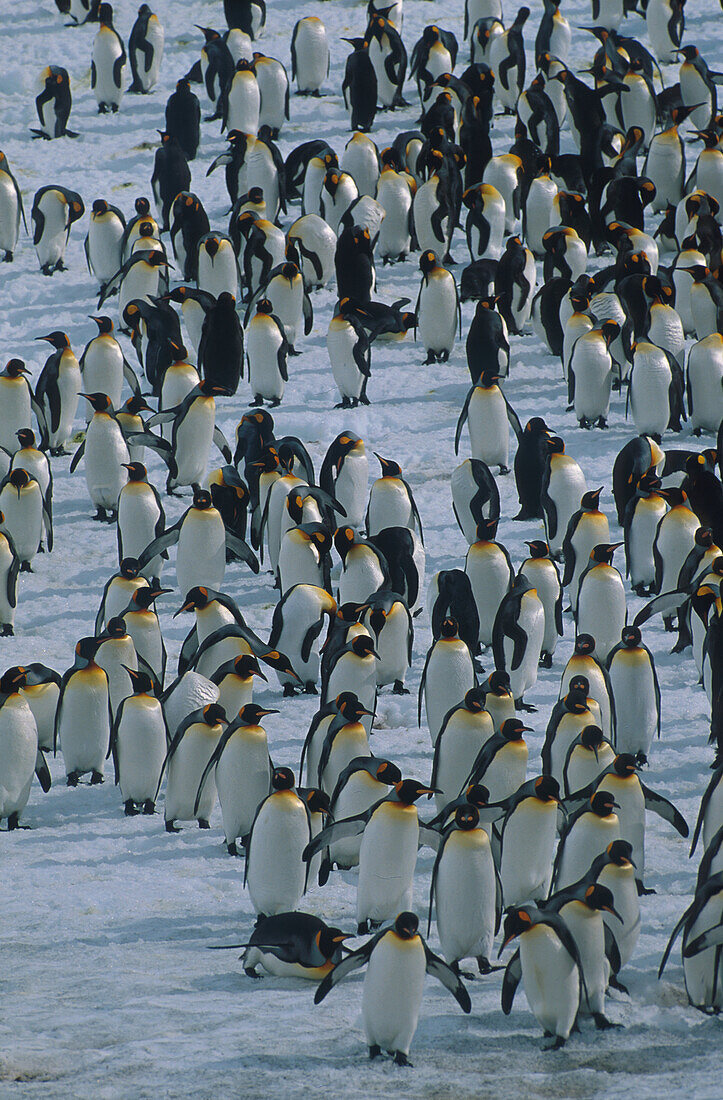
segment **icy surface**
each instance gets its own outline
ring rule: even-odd
[[[689,900],[696,867],[683,840],[655,816],[648,819],[647,878],[658,894],[642,899],[643,930],[635,955],[623,975],[631,997],[612,994],[608,1014],[625,1029],[599,1035],[587,1023],[560,1054],[542,1054],[539,1028],[521,992],[509,1019],[500,1012],[500,973],[469,984],[474,1011],[465,1017],[438,983],[429,982],[412,1054],[414,1071],[367,1062],[360,1022],[361,977],[355,976],[314,1008],[312,984],[269,978],[254,983],[243,974],[235,952],[209,952],[210,944],[245,940],[254,918],[243,880],[243,863],[226,855],[217,807],[208,833],[186,826],[176,837],[164,834],[162,816],[126,819],[112,777],[103,787],[66,789],[60,758],[50,764],[55,785],[46,797],[35,784],[23,819],[33,830],[0,834],[0,991],[0,1097],[318,1096],[535,1097],[721,1096],[721,1024],[688,1008],[677,949],[661,982],[655,976],[667,936]],[[100,196],[131,213],[135,196],[149,193],[155,143],[167,96],[198,56],[202,38],[193,23],[225,27],[219,0],[155,0],[167,36],[159,85],[149,97],[126,96],[117,116],[98,116],[88,74],[95,26],[67,30],[52,0],[7,0],[0,8],[3,47],[2,146],[23,192],[28,217],[35,189],[52,182],[80,191],[87,208]],[[446,365],[423,367],[423,350],[412,342],[374,347],[369,409],[340,412],[324,344],[335,291],[314,294],[315,324],[292,362],[284,402],[274,413],[278,434],[297,434],[307,442],[317,468],[331,439],[345,427],[360,433],[371,450],[396,459],[413,487],[425,527],[428,572],[462,565],[466,547],[452,516],[449,485],[455,424],[469,384],[462,341]],[[40,660],[62,671],[71,664],[74,641],[90,632],[103,585],[117,564],[115,531],[93,522],[81,466],[71,477],[67,458],[54,460],[56,549],[36,559],[34,573],[21,579],[15,638],[0,640],[0,666]],[[37,377],[48,350],[34,338],[64,328],[78,354],[95,331],[96,291],[82,255],[88,215],[72,228],[65,273],[43,279],[31,241],[23,233],[13,265],[1,269],[0,355],[23,357]],[[690,659],[669,657],[670,641],[657,623],[646,628],[645,639],[656,655],[663,696],[663,738],[654,744],[645,782],[674,800],[691,825],[708,778],[707,704]],[[564,436],[592,486],[602,485],[613,541],[619,537],[610,489],[612,458],[635,431],[614,394],[608,432],[581,432],[568,412],[559,365],[531,334],[514,340],[508,394],[521,420],[540,414]],[[291,119],[280,136],[281,152],[322,135],[341,153],[350,133],[339,91],[347,47],[339,38],[363,33],[366,5],[339,0],[323,3],[269,0],[269,25],[259,48],[289,64],[292,23],[302,15],[317,14],[326,22],[333,61],[324,99],[291,98]],[[380,697],[373,749],[399,762],[405,775],[428,780],[432,759],[427,731],[417,729],[415,694],[430,636],[427,613],[418,619],[410,697]],[[69,124],[80,138],[31,142],[37,75],[51,62],[69,69],[74,102]],[[281,709],[266,722],[274,762],[295,767],[315,701],[283,700],[275,682],[257,693],[259,703]],[[228,203],[221,171],[205,179],[208,163],[226,147],[217,123],[205,123],[192,182],[215,228],[226,230]],[[254,628],[267,634],[275,599],[269,576],[232,565],[224,583]],[[544,729],[572,643],[571,619],[566,615],[566,635],[535,689],[529,776],[536,774]],[[350,931],[354,926],[355,874],[334,872],[325,890],[310,888],[303,907]],[[435,21],[462,37],[462,1],[405,0],[403,37],[410,51],[424,26]],[[698,42],[713,69],[721,69],[719,5],[713,0],[690,0],[685,42]],[[518,566],[542,525],[510,523],[517,505],[512,476],[499,478],[503,515],[499,534]],[[377,298],[416,297],[420,277],[414,257],[403,265],[378,270]],[[378,116],[372,136],[381,149],[401,129],[412,128],[419,114],[414,85],[407,84],[408,109]],[[172,671],[188,622],[171,618],[183,595],[176,591],[159,602]],[[230,439],[250,392],[244,381],[236,397],[220,403],[219,422]],[[426,922],[431,855],[421,852],[415,884],[415,906]],[[126,41],[138,5],[126,0],[115,4],[116,26]],[[566,0],[562,7],[574,28],[590,22],[589,2]],[[589,64],[592,38],[574,29],[572,63]],[[509,147],[510,117],[495,121],[495,152]],[[633,15],[622,29],[647,41],[643,20]],[[170,523],[190,501],[165,500]],[[674,446],[700,445],[684,430]],[[527,49],[542,8],[534,3]],[[459,232],[452,253],[467,262]],[[164,472],[152,461],[153,478],[161,486]],[[674,66],[664,69],[667,84],[677,79]],[[463,311],[463,334],[472,316],[469,304]],[[511,22],[516,5],[506,0],[504,12]],[[463,43],[457,72],[468,64]],[[172,563],[163,580],[175,583]]]

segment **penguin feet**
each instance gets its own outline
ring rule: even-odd
[[[238,851],[237,846],[235,841],[230,842],[232,843],[227,844],[227,848],[228,854],[234,856],[238,856]]]
[[[374,1060],[382,1055],[381,1046],[374,1044],[369,1047],[369,1061]]]
[[[165,820],[165,831],[169,833],[177,833],[181,831],[180,827],[176,826],[172,820],[171,821]]]
[[[3,257],[2,262],[9,263],[13,262],[13,251],[6,250]]]
[[[555,1036],[555,1042],[542,1047],[543,1051],[555,1051],[561,1049],[565,1045],[566,1041],[563,1037],[559,1036]]]
[[[20,572],[26,572],[28,573],[33,572],[29,561],[25,561],[21,562],[20,568]]]
[[[100,103],[98,107],[98,114],[104,114],[108,113],[108,106],[104,103]]]
[[[538,709],[537,707],[531,704],[527,704],[523,702],[522,698],[515,700],[515,708],[516,710],[528,713],[536,713]]]
[[[155,801],[148,799],[144,802],[142,809],[142,813],[149,816],[155,814]]]
[[[95,514],[91,517],[93,521],[102,522],[108,522],[108,515],[104,507],[99,506]]]
[[[295,357],[303,354],[293,346],[288,347],[288,354]]]
[[[351,399],[345,395],[342,400],[342,401],[334,405],[334,409],[347,409],[351,407]]]
[[[406,689],[402,681],[400,680],[395,680],[392,691],[396,695],[401,695],[410,694],[409,689]]]
[[[77,787],[80,777],[81,772],[73,771],[67,775],[66,780],[66,785],[69,787]]]
[[[251,403],[251,407],[257,407],[263,405],[263,399],[260,395],[256,394],[253,401]]]
[[[510,469],[507,465],[500,464],[499,467],[499,471],[500,475],[505,475],[510,473]]]
[[[19,828],[19,812],[16,812],[9,815],[7,821],[7,831],[13,831]]]
[[[140,810],[132,799],[127,799],[124,805],[124,812],[125,816],[137,816],[140,812]]]
[[[622,1028],[622,1024],[611,1021],[602,1012],[593,1013],[593,1017],[597,1030],[606,1030]]]
[[[94,769],[91,773],[90,785],[100,785],[104,783],[104,776],[99,772]]]
[[[394,1054],[393,1061],[396,1066],[405,1067],[413,1068],[413,1064],[409,1060],[406,1054],[400,1051],[396,1051]]]
[[[467,971],[460,970],[459,962],[457,961],[450,963],[450,969],[459,977],[468,980],[475,980],[476,976],[474,973]]]
[[[505,969],[505,966],[493,966],[485,956],[477,956],[477,962],[478,970],[481,975],[485,976],[498,971]]]
[[[641,879],[636,879],[636,884],[638,896],[647,896],[656,894],[656,890],[653,888],[649,888],[645,887]]]
[[[210,823],[205,819],[198,819],[198,825],[199,829],[207,830],[210,829]]]
[[[433,365],[436,361],[436,357],[435,353],[430,350],[427,355],[426,359],[423,361],[422,365]]]
[[[595,426],[603,430],[607,430],[609,425],[606,418],[600,415],[595,422]]]
[[[616,975],[611,975],[608,983],[608,987],[616,990],[625,994],[629,996],[629,991],[627,987],[617,979]]]
[[[367,394],[362,394],[359,398],[357,403],[366,406],[370,406],[370,401],[366,395]]]
[[[255,980],[261,980],[261,975],[256,972],[255,968],[244,968],[244,971],[247,976]]]
[[[473,658],[473,665],[476,672],[480,674],[484,674],[485,670],[481,662],[477,658]]]
[[[585,417],[581,417],[579,421],[579,427],[586,430],[590,430],[592,427],[592,423],[589,418]]]
[[[314,681],[307,681],[304,686],[304,693],[308,695],[318,695],[318,690],[316,685]]]
[[[8,624],[3,624],[0,632],[0,636],[7,637],[14,636],[14,630],[12,625]]]
[[[283,692],[283,697],[292,697],[296,694],[294,686],[291,682],[284,685]]]
[[[272,399],[269,403],[269,408],[276,408],[280,406],[281,402],[281,398],[276,397]]]
[[[55,269],[53,265],[48,263],[41,266],[40,270],[43,275],[48,277],[52,275]]]
[[[365,921],[359,922],[357,926],[357,936],[365,935],[369,933],[369,923],[366,919]]]
[[[702,433],[702,428],[699,427],[692,430],[692,434],[696,437],[700,437]],[[6,258],[5,262],[7,262],[7,255],[6,253]]]
[[[553,660],[552,655],[548,652],[543,652],[541,655],[538,663],[539,667],[548,669],[552,667]]]

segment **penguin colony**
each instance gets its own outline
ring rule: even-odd
[[[150,175],[133,181],[134,212],[54,178],[52,159],[34,197],[23,193],[24,165],[0,155],[0,246],[9,265],[34,248],[53,317],[69,239],[83,232],[95,331],[81,352],[86,316],[71,314],[72,328],[36,334],[51,350],[38,376],[9,345],[0,379],[0,613],[6,670],[0,680],[0,820],[21,828],[35,775],[47,792],[51,751],[55,782],[102,784],[110,755],[125,815],[162,813],[169,835],[195,821],[205,830],[218,800],[227,852],[244,859],[241,873],[258,921],[243,942],[245,974],[314,979],[318,1004],[346,974],[365,966],[362,1011],[368,1053],[407,1066],[427,972],[441,981],[465,1013],[475,1010],[460,964],[472,958],[483,981],[502,968],[501,1010],[510,1013],[519,983],[551,1050],[589,1017],[599,1030],[622,1026],[629,993],[620,976],[634,952],[657,868],[645,865],[646,818],[656,813],[701,856],[694,897],[672,933],[660,973],[679,934],[688,1002],[711,1015],[723,1009],[723,494],[720,457],[723,414],[723,117],[716,109],[721,75],[689,39],[682,0],[592,4],[588,27],[572,26],[558,0],[523,8],[466,0],[463,25],[430,25],[412,42],[402,17],[426,4],[348,6],[355,28],[340,90],[328,76],[340,49],[315,14],[295,22],[288,61],[261,52],[277,12],[259,0],[204,7],[196,61],[164,105],[155,86],[174,55],[160,19],[143,3],[125,41],[126,6],[56,0],[58,10],[87,37],[92,91],[101,116],[134,110],[124,92],[153,97],[159,139]],[[371,412],[324,414],[324,432],[272,416],[321,323],[339,410],[373,404],[379,345],[457,394],[456,466],[427,472],[401,460],[418,413],[400,404],[397,456],[376,454]],[[62,674],[40,661],[12,660],[29,612],[22,573],[42,569],[52,583],[54,536],[82,554],[86,516],[65,514],[53,530],[53,477],[79,479],[81,462],[94,520],[111,525],[96,612]],[[658,616],[673,635],[682,676],[693,668],[708,709],[711,773],[701,770],[696,824],[643,780],[669,713],[645,636]],[[516,349],[532,330],[561,369],[538,386],[560,417],[520,419],[514,409]],[[385,749],[384,695],[406,695],[418,685],[418,723],[430,738],[415,776]],[[53,57],[41,74],[33,138],[69,140],[73,82]],[[356,882],[356,926],[345,931],[303,911],[304,892],[351,868]],[[304,98],[342,95],[352,132],[334,144],[293,124]],[[424,523],[461,530],[469,550],[425,580]],[[588,461],[590,433],[619,426],[628,440],[603,475]],[[449,481],[432,516],[420,515],[414,489],[429,474]],[[535,725],[537,676],[561,684],[546,729]],[[205,200],[207,177],[223,168],[231,221]],[[168,609],[192,623],[178,655],[166,653]],[[278,750],[264,720],[280,712],[299,751]],[[386,268],[401,263],[408,295],[385,303]],[[265,624],[246,612],[255,588],[276,602]],[[257,682],[277,679],[277,708],[254,703]],[[296,717],[304,694],[319,704],[309,726]],[[590,65],[568,68],[573,31]],[[415,627],[433,632],[425,660],[414,649]],[[526,523],[501,543],[497,527],[512,519]],[[567,664],[555,653],[561,638],[575,644]],[[418,865],[428,861],[432,886],[422,891]],[[578,427],[558,433],[566,405]],[[440,955],[425,941],[435,926]],[[227,439],[217,419],[237,426]]]

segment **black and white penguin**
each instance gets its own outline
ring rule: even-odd
[[[648,758],[655,734],[660,738],[661,718],[661,695],[654,658],[649,649],[642,643],[640,630],[636,625],[622,630],[622,639],[611,651],[607,660],[607,669],[616,717],[615,744],[618,753],[640,754]]]
[[[48,185],[40,188],[35,194],[31,211],[31,219],[33,226],[33,243],[36,249],[41,271],[45,275],[51,275],[56,271],[66,270],[63,259],[72,224],[80,218],[86,210],[79,194],[57,185]]]
[[[162,219],[162,231],[168,231],[170,210],[176,197],[180,192],[190,191],[191,173],[184,150],[176,138],[167,132],[158,130],[161,141],[155,155],[153,172],[151,178],[151,186],[158,211]]]
[[[570,519],[579,510],[582,497],[588,489],[583,472],[575,459],[565,453],[565,443],[559,436],[552,436],[548,434],[542,442],[547,451],[541,482],[540,503],[545,525],[546,540],[554,557],[559,558]]]
[[[248,887],[251,900],[256,912],[265,916],[296,909],[306,888],[308,869],[302,858],[311,838],[311,827],[308,807],[296,791],[294,774],[289,768],[274,768],[271,778],[272,791],[258,808],[246,844],[246,860],[244,884]]]
[[[520,507],[520,511],[513,518],[520,521],[535,518],[542,518],[545,514],[542,503],[543,485],[546,475],[546,464],[549,451],[549,441],[552,435],[543,418],[534,416],[527,424],[519,440],[514,462],[514,472]]]
[[[556,890],[561,890],[584,877],[594,859],[607,849],[609,844],[621,838],[621,822],[615,811],[617,804],[612,794],[600,786],[591,797],[569,816],[562,830],[555,860],[552,884]]]
[[[662,974],[677,936],[683,931],[682,957],[686,990],[690,1004],[704,1013],[716,1015],[722,1010],[723,998],[721,994],[721,954],[720,945],[723,938],[721,915],[723,908],[723,871],[709,877],[697,880],[694,898],[674,928],[662,959],[658,973],[659,978]]]
[[[0,151],[0,249],[3,253],[3,262],[12,262],[14,252],[16,248],[19,235],[21,217],[27,231],[21,191],[10,168],[6,155]]]
[[[435,745],[446,714],[477,684],[472,652],[459,635],[457,622],[449,617],[442,622],[439,637],[434,641],[427,654],[420,684],[418,700],[418,723],[421,724],[421,707],[424,699],[427,722],[433,746]]]
[[[199,242],[211,230],[207,214],[198,196],[191,192],[179,191],[171,206],[170,233],[174,256],[184,279],[198,282],[198,264]]]
[[[243,331],[236,309],[236,303],[233,295],[223,291],[219,296],[213,306],[206,312],[198,352],[198,363],[206,384],[214,388],[215,392],[231,395],[236,394],[243,367],[244,344]]]
[[[518,97],[525,86],[525,71],[526,67],[525,50],[523,39],[523,28],[530,14],[530,9],[524,6],[519,9],[512,24],[501,34],[492,41],[489,48],[488,63],[496,75],[495,89],[497,97],[505,113],[515,113]]]
[[[353,432],[344,431],[335,438],[330,445],[323,460],[319,475],[319,485],[328,494],[332,496],[344,507],[347,521],[351,526],[358,529],[363,527],[367,498],[368,462],[364,440]]]
[[[598,427],[606,428],[609,413],[614,363],[609,347],[619,332],[619,327],[616,321],[604,321],[601,326],[581,335],[574,344],[569,362],[568,386],[570,398],[574,403],[575,416],[582,428]]]
[[[420,269],[422,273],[422,280],[415,308],[417,319],[417,334],[428,353],[424,365],[436,362],[447,362],[454,345],[458,324],[461,331],[461,316],[458,292],[454,276],[438,262],[436,252],[425,250],[420,259]]]
[[[396,1065],[410,1066],[408,1055],[417,1025],[426,972],[436,977],[453,995],[465,1012],[472,1011],[469,995],[457,974],[430,950],[418,931],[418,918],[413,912],[400,912],[392,927],[381,931],[363,947],[352,953],[334,967],[321,983],[315,995],[315,1003],[319,1003],[336,983],[352,971],[368,963],[364,984],[362,1014],[370,1059],[380,1057],[383,1049],[392,1052]],[[391,973],[399,975],[396,983],[389,982]]]
[[[519,573],[507,594],[502,599],[494,622],[492,643],[496,669],[507,670],[510,677],[510,686],[517,709],[535,711],[535,707],[524,702],[523,696],[536,682],[545,629],[545,615],[543,605],[535,589],[525,576]]]
[[[638,481],[634,496],[628,501],[623,522],[625,540],[626,572],[634,592],[639,596],[652,595],[655,590],[655,579],[656,571],[653,549],[658,525],[667,511],[667,503],[660,491],[661,482],[654,470],[648,470]]]
[[[375,452],[381,467],[381,476],[371,485],[366,515],[366,526],[369,536],[373,536],[386,529],[398,526],[408,527],[411,531],[416,531],[423,541],[422,522],[411,487],[402,474],[401,468],[397,462],[384,458]]]
[[[686,382],[689,419],[694,435],[700,435],[702,431],[717,432],[723,419],[723,334],[714,333],[693,344],[689,351],[686,370]]]
[[[247,944],[225,945],[220,949],[243,946],[245,950],[242,959],[244,971],[249,977],[260,978],[257,968],[261,967],[267,973],[277,977],[291,977],[317,981],[325,977],[334,965],[342,961],[342,943],[350,937],[337,928],[330,927],[317,917],[306,913],[291,912],[278,914],[257,921]]]
[[[627,612],[625,592],[621,574],[612,564],[614,552],[621,543],[611,544],[598,544],[591,552],[587,566],[580,578],[576,603],[573,609],[578,634],[591,634],[595,639],[595,652],[599,661],[606,661],[609,654],[618,641],[627,620]]]
[[[547,895],[553,871],[553,859],[555,847],[560,794],[558,782],[549,776],[540,776],[524,783],[514,795],[505,802],[502,822],[498,829],[501,840],[500,873],[504,897],[514,906],[530,898],[539,901]]]
[[[70,468],[71,474],[75,470],[81,458],[85,456],[85,476],[89,494],[96,511],[94,518],[102,522],[113,522],[117,519],[118,497],[127,480],[127,468],[130,458],[123,431],[117,420],[109,396],[103,393],[81,394],[90,404],[94,411],[84,439],[75,453]]]
[[[455,518],[466,540],[470,546],[477,541],[479,525],[490,521],[498,521],[500,513],[499,491],[493,475],[485,463],[478,459],[467,459],[453,471],[451,478],[452,504]]]
[[[122,243],[126,226],[125,218],[120,210],[103,199],[98,199],[93,202],[88,233],[85,240],[85,253],[89,270],[97,280],[102,293],[106,284],[122,268]]]
[[[563,585],[569,588],[569,595],[571,606],[575,606],[580,578],[587,567],[590,554],[596,545],[608,542],[610,537],[608,517],[599,509],[599,504],[602,488],[582,494],[580,508],[570,517],[562,547],[565,569],[563,577]]]
[[[496,306],[495,297],[486,296],[479,298],[466,340],[466,351],[468,367],[473,385],[477,383],[484,370],[489,369],[503,379],[507,376],[509,368],[510,350],[507,324]]]
[[[157,83],[163,52],[165,37],[164,28],[157,16],[151,10],[148,4],[144,3],[138,8],[138,15],[130,34],[128,52],[133,79],[128,91],[132,93],[148,94]]]
[[[477,528],[477,539],[470,545],[465,562],[465,572],[469,578],[479,619],[479,645],[488,646],[493,643],[495,620],[501,603],[512,587],[515,574],[506,547],[496,540],[497,520],[481,521]]]
[[[19,467],[10,471],[0,484],[0,509],[4,516],[4,530],[9,535],[22,572],[32,572],[32,560],[42,547],[43,529],[47,532],[48,551],[53,549],[53,526],[45,496],[37,480],[23,468]]]
[[[126,64],[126,52],[122,41],[114,27],[113,18],[113,9],[111,3],[101,3],[98,10],[99,29],[93,42],[91,66],[91,83],[98,105],[98,113],[103,114],[110,112],[115,113],[119,108],[124,92],[123,70]]]
[[[128,473],[128,480],[119,493],[117,510],[119,562],[128,557],[138,558],[153,539],[159,537],[165,529],[165,513],[157,490],[148,480],[146,468],[141,462],[130,462],[125,467]],[[145,572],[148,578],[159,578],[163,563],[160,556],[145,565]]]
[[[501,474],[508,473],[509,441],[509,427],[512,426],[518,439],[523,431],[516,415],[498,384],[499,376],[493,371],[484,370],[477,383],[469,390],[458,421],[455,436],[455,454],[458,450],[462,428],[466,420],[468,427],[472,457],[483,462],[488,466],[498,465]]]
[[[215,783],[210,776],[206,779],[201,798],[197,798],[200,779],[228,723],[224,710],[215,702],[191,712],[178,726],[168,748],[162,771],[167,772],[164,812],[166,832],[173,833],[180,831],[175,821],[197,820],[200,828],[209,828],[209,819],[216,801],[217,793]],[[156,799],[162,779],[161,775],[156,793]]]
[[[99,641],[93,638],[83,638],[76,644],[74,665],[63,674],[56,715],[54,737],[54,753],[59,745],[63,754],[68,786],[77,786],[79,780],[84,774],[91,773],[91,786],[103,782],[105,760],[108,755],[112,717],[110,707],[108,674],[95,662]]]
[[[148,673],[127,668],[127,673],[132,685],[132,693],[126,696],[117,709],[111,730],[111,748],[115,769],[115,783],[119,785],[126,815],[132,816],[141,812],[149,815],[155,813],[155,799],[170,737],[161,701],[155,695],[153,682]]]
[[[54,350],[45,363],[36,386],[36,400],[42,409],[48,432],[48,441],[51,455],[63,454],[72,434],[72,427],[79,399],[81,380],[80,367],[66,334],[58,330],[38,339],[49,342]]]
[[[42,89],[35,101],[40,128],[31,130],[33,136],[48,140],[64,136],[75,138],[79,134],[68,129],[67,124],[72,104],[69,75],[65,68],[53,65],[45,67],[40,77]]]
[[[502,993],[502,1008],[506,1015],[511,1011],[516,990],[521,979],[531,1009],[546,1035],[555,1038],[544,1050],[558,1050],[566,1043],[577,1017],[583,994],[583,966],[575,940],[566,923],[558,914],[528,904],[519,908],[510,908],[505,919],[503,947],[520,935],[520,948],[511,958],[505,971]]]
[[[543,605],[545,626],[540,659],[541,667],[548,668],[552,667],[552,662],[558,638],[563,636],[562,606],[562,584],[558,568],[550,555],[548,545],[540,539],[527,543],[531,556],[522,563],[520,570],[535,588]]]
[[[329,75],[330,55],[325,25],[317,16],[307,16],[297,21],[294,26],[291,42],[292,78],[297,84],[297,94],[319,96],[324,82]]]
[[[51,777],[43,754],[38,745],[38,733],[34,715],[23,693],[27,678],[26,668],[15,666],[8,669],[0,679],[0,772],[2,779],[0,790],[0,820],[7,819],[7,828],[10,832],[20,827],[19,819],[28,801],[33,775],[37,775],[43,789],[46,793],[51,787]]]

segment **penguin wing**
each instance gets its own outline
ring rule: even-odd
[[[71,461],[70,468],[70,472],[73,473],[77,467],[85,451],[85,439],[82,440]]]
[[[304,335],[308,336],[311,332],[313,327],[313,307],[309,296],[304,290],[303,297],[303,302],[302,306],[303,310],[304,328]]]
[[[441,982],[453,995],[464,1012],[468,1014],[471,1010],[471,1002],[468,991],[457,974],[440,957],[433,953],[424,940],[422,940],[425,952],[426,964],[426,969],[429,974]]]
[[[49,444],[49,434],[46,417],[43,409],[36,396],[28,384],[28,389],[30,394],[31,408],[36,417],[41,437],[38,446],[40,450],[45,450]]]
[[[424,546],[423,530],[421,518],[412,490],[408,483],[403,477],[399,479],[406,489],[409,499],[413,515],[417,523],[419,530],[420,540]],[[415,601],[409,601],[413,603]]]
[[[324,618],[322,614],[318,620],[308,628],[304,636],[300,649],[300,653],[301,661],[305,663],[308,662],[314,641],[320,636],[323,626]]]
[[[687,838],[689,834],[689,828],[684,818],[670,801],[640,782],[641,788],[645,798],[645,808],[654,812],[671,824],[682,837]]]
[[[336,821],[322,830],[316,837],[312,839],[303,852],[301,857],[308,863],[318,851],[341,839],[358,835],[363,832],[372,815],[381,804],[386,800],[386,796],[364,812],[354,816]]]
[[[43,792],[46,793],[50,790],[52,782],[50,773],[43,751],[39,748],[37,751],[35,766],[35,773],[40,783]]]
[[[422,701],[426,680],[427,671],[431,654],[434,648],[434,642],[427,653],[420,681],[418,696],[418,727],[421,727],[421,717]]]
[[[13,555],[11,564],[7,574],[6,583],[6,596],[9,604],[12,608],[16,607],[17,601],[17,583],[20,566],[20,560],[10,535],[6,533],[5,537],[11,550]]]
[[[254,574],[258,574],[260,568],[258,559],[246,541],[231,532],[227,530],[225,534],[226,548],[231,550],[239,559],[246,562]]]
[[[506,407],[508,421],[513,430],[513,431],[518,442],[518,444],[523,434],[523,430],[519,418],[502,390],[501,391]]]
[[[649,601],[638,613],[633,620],[633,626],[639,627],[656,614],[665,614],[679,609],[689,596],[688,591],[677,589],[662,593]]]
[[[220,428],[216,425],[213,432],[213,440],[219,450],[227,463],[231,464],[232,460],[232,455],[229,444]]]
[[[228,726],[222,734],[201,776],[194,804],[194,816],[197,812],[204,787],[211,769],[217,764],[226,745],[231,736]]]
[[[707,808],[714,791],[723,778],[723,765],[720,765],[714,772],[708,785],[702,797],[698,815],[695,826],[689,855],[692,857],[696,847],[701,831]]]
[[[675,941],[686,923],[693,918],[696,903],[694,899],[690,906],[685,911],[673,929],[670,937],[662,957],[658,972],[658,979],[660,979],[667,963],[671,951]]]
[[[683,958],[690,958],[709,948],[717,947],[723,944],[723,923],[719,923],[718,925],[711,928],[706,931],[692,941],[686,944],[683,950]]]
[[[50,429],[54,432],[58,430],[60,422],[61,406],[60,393],[58,384],[59,372],[59,356],[53,354],[44,366],[36,386],[36,399],[39,399],[41,406],[44,397],[47,402],[50,412]],[[48,424],[45,416],[44,423]]]
[[[605,954],[614,975],[618,973],[622,965],[618,944],[613,932],[609,925],[605,922],[604,926],[605,944]]]
[[[502,1010],[505,1015],[509,1015],[511,1011],[516,992],[522,977],[520,950],[518,948],[509,961],[504,974],[501,995],[501,1004]]]
[[[438,850],[440,842],[440,834],[438,830],[419,820],[419,835],[418,848],[427,847],[436,852]]]
[[[510,670],[515,671],[521,665],[528,642],[528,636],[518,622],[508,623],[508,628],[507,635],[513,643],[513,652]]]
[[[359,949],[349,954],[329,972],[317,988],[314,998],[314,1003],[319,1004],[336,984],[349,974],[365,965],[368,961],[375,946],[388,929],[383,929]]]
[[[47,540],[47,548],[48,552],[52,552],[54,539],[53,534],[52,507],[46,495],[43,499],[42,514],[43,512],[43,522],[46,530]]]
[[[132,445],[149,447],[158,453],[168,469],[171,476],[175,477],[177,473],[177,466],[172,447],[168,441],[150,432],[130,432],[125,435],[126,442]]]
[[[476,387],[473,385],[469,390],[467,394],[459,417],[457,423],[455,435],[454,446],[455,455],[459,454],[459,444],[463,427],[468,417],[469,406],[472,395]]]
[[[141,570],[155,557],[159,555],[165,550],[175,545],[179,541],[181,523],[180,522],[167,529],[161,536],[154,539],[149,543],[138,558],[139,566]]]
[[[116,59],[113,66],[113,80],[117,89],[120,89],[122,85],[122,75],[126,62],[126,54],[122,41],[118,35],[116,35],[117,41],[120,47],[121,53]]]
[[[298,20],[293,29],[290,47],[291,61],[291,79],[295,81],[296,75],[296,69],[297,65],[296,58],[296,41],[299,23]]]
[[[123,377],[128,384],[135,395],[140,395],[141,387],[137,376],[133,368],[123,355]]]

